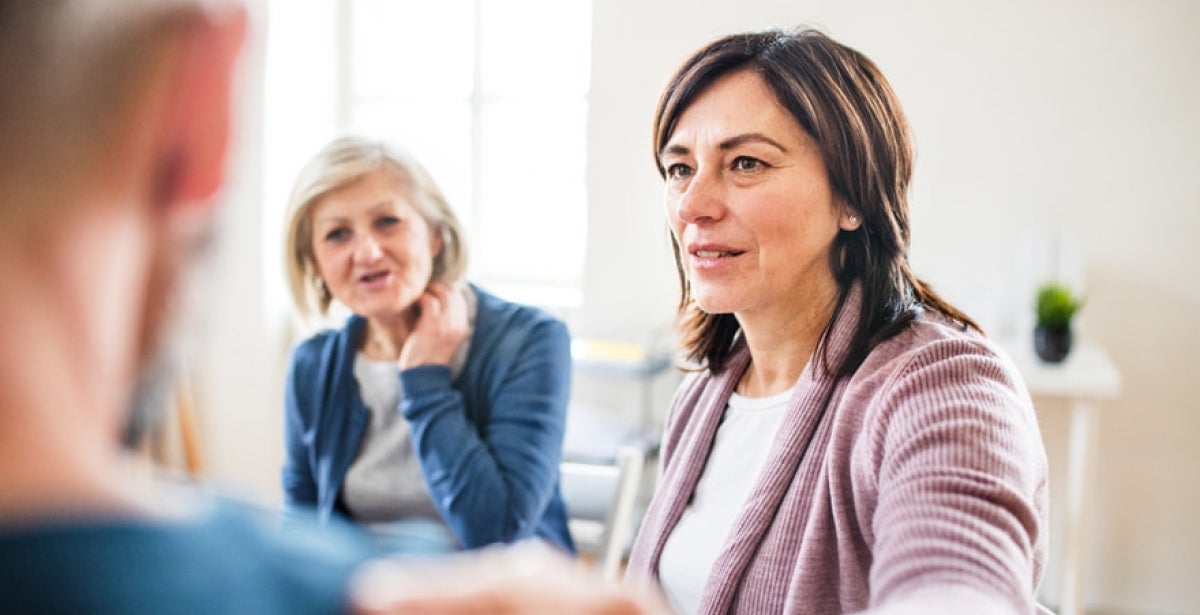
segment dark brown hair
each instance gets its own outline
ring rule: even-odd
[[[863,220],[860,229],[838,232],[829,257],[839,292],[834,312],[818,344],[827,368],[838,378],[852,374],[876,345],[896,334],[929,308],[978,330],[974,321],[939,297],[910,270],[908,259],[910,234],[907,196],[913,168],[913,154],[907,121],[891,87],[871,59],[818,31],[808,29],[792,33],[773,31],[732,35],[712,42],[687,59],[670,80],[658,103],[654,127],[654,155],[661,175],[666,173],[658,157],[670,138],[681,115],[706,88],[725,75],[744,70],[757,73],[818,147],[825,163],[832,191]],[[677,237],[671,237],[681,288],[679,315],[684,348],[688,358],[720,373],[740,326],[732,314],[707,314],[693,301]],[[830,366],[827,342],[832,322],[839,316],[854,282],[861,282],[862,302],[852,340],[838,365]]]

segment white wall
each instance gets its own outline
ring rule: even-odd
[[[1027,318],[1021,274],[1011,271],[1028,234],[1065,228],[1082,244],[1081,271],[1088,295],[1080,334],[1108,347],[1126,382],[1120,400],[1102,405],[1089,506],[1093,512],[1086,583],[1089,604],[1110,613],[1200,613],[1200,455],[1193,440],[1200,431],[1200,404],[1188,384],[1200,362],[1200,265],[1188,239],[1200,225],[1200,159],[1199,4],[1190,1],[1004,2],[853,0],[655,0],[595,0],[588,164],[589,233],[583,307],[576,333],[638,341],[670,322],[677,290],[651,154],[650,121],[660,86],[687,53],[718,35],[748,29],[813,23],[870,55],[889,77],[910,115],[919,148],[913,203],[914,267],[940,290],[1000,333],[1022,332]],[[279,337],[265,321],[261,289],[276,268],[262,264],[262,36],[266,30],[261,21],[246,64],[242,135],[235,163],[207,353],[196,368],[208,465],[213,479],[268,499],[278,498],[277,471],[281,454]],[[1041,402],[1044,434],[1053,466],[1064,462],[1065,423],[1052,404]]]
[[[223,486],[253,498],[274,499],[278,481],[278,461],[282,455],[281,387],[276,384],[277,369],[273,364],[274,354],[264,320],[262,249],[263,224],[261,211],[263,140],[263,63],[265,43],[265,16],[262,2],[250,1],[250,32],[242,57],[235,107],[237,113],[234,146],[230,154],[227,184],[217,238],[218,247],[212,273],[212,293],[199,360],[192,367],[191,383],[197,412],[205,473]]]
[[[597,0],[596,4],[589,160],[589,239],[583,329],[590,334],[634,339],[671,318],[676,290],[650,148],[650,122],[660,86],[686,54],[716,36],[746,29],[814,24],[871,56],[893,83],[911,119],[919,149],[913,200],[913,260],[916,271],[998,334],[1025,334],[1029,296],[1019,264],[1030,237],[1064,230],[1082,246],[1081,262],[1069,272],[1082,276],[1088,299],[1079,334],[1106,347],[1123,373],[1124,390],[1120,400],[1102,405],[1088,506],[1094,515],[1088,548],[1087,603],[1097,610],[1127,613],[1200,613],[1200,456],[1193,441],[1200,433],[1200,405],[1188,384],[1200,364],[1200,261],[1189,238],[1200,226],[1200,36],[1200,4],[1188,1],[1016,2],[772,1]],[[1066,430],[1059,407],[1039,399],[1051,462],[1054,502],[1060,502]],[[1048,585],[1045,598],[1054,603],[1058,594]]]
[[[214,269],[213,300],[200,360],[194,366],[193,385],[198,411],[206,476],[222,486],[268,504],[280,501],[279,471],[283,455],[283,378],[292,334],[286,301],[280,229],[292,178],[306,160],[334,134],[335,74],[332,59],[326,51],[333,48],[335,7],[329,0],[299,4],[279,10],[283,3],[264,0],[243,0],[250,9],[250,34],[243,52],[236,106],[239,113],[218,240],[220,249]],[[291,42],[280,46],[292,54],[285,58],[268,58],[268,37],[285,37]],[[266,70],[268,60],[279,63],[268,89]],[[270,99],[267,91],[286,100]],[[294,44],[295,39],[307,41],[307,45]]]

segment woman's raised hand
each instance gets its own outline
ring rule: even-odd
[[[423,365],[448,365],[457,349],[469,332],[467,300],[461,290],[449,285],[436,283],[429,286],[419,300],[420,313],[399,354],[398,363],[400,370]]]

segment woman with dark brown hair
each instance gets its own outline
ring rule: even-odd
[[[660,483],[637,538],[629,567],[630,578],[658,582],[680,612],[739,613],[1033,613],[1046,550],[1046,460],[1031,402],[1016,369],[968,317],[939,297],[909,269],[908,194],[913,158],[907,121],[886,79],[868,58],[814,30],[795,33],[770,32],[727,36],[700,49],[674,74],[657,105],[653,152],[666,183],[665,200],[682,290],[679,308],[685,354],[698,365],[676,394],[663,436]]]

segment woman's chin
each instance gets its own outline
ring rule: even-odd
[[[373,320],[389,321],[405,315],[417,308],[417,301],[415,297],[411,300],[369,301],[359,303],[359,305],[352,308],[355,313],[366,318]]]
[[[727,314],[735,312],[735,308],[726,301],[710,301],[706,302],[697,300],[696,304],[699,309],[705,313],[712,315]]]

